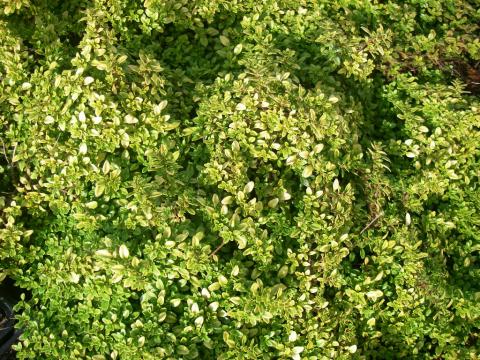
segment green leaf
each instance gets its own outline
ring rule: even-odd
[[[313,167],[311,165],[307,165],[304,169],[302,173],[302,177],[306,178],[310,177],[313,173]]]
[[[242,52],[243,47],[244,46],[240,43],[236,45],[234,49],[234,54],[238,55],[239,54]],[[227,46],[226,44],[225,46]]]
[[[230,42],[229,38],[223,35],[220,35],[219,39],[220,39],[221,44],[224,46],[229,46]]]
[[[104,192],[105,188],[105,185],[102,183],[96,183],[95,188],[95,195],[96,197],[100,197]]]

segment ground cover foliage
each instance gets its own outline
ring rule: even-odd
[[[18,359],[302,359],[359,358],[476,359],[479,351],[480,306],[480,197],[479,4],[468,0],[342,1],[276,0],[144,0],[2,0],[0,27],[0,280],[8,277],[27,292],[17,306],[18,324],[25,331],[16,347]]]

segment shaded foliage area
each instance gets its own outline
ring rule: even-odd
[[[4,0],[0,26],[0,280],[9,278],[30,294],[17,305],[18,326],[25,330],[16,348],[18,359],[272,359],[384,358],[473,359],[479,354],[480,147],[478,80],[480,12],[474,2],[464,0],[346,1],[272,0],[265,1],[183,0],[92,0],[86,1]]]

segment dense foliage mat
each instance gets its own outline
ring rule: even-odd
[[[16,307],[18,327],[25,331],[16,347],[17,359],[372,359],[377,358],[476,359],[480,351],[480,200],[479,3],[474,0],[263,0],[2,0],[0,22],[0,280],[10,278],[27,293]]]

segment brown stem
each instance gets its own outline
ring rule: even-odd
[[[210,254],[210,257],[213,257],[225,244],[223,240],[222,241],[218,247]]]
[[[362,229],[360,233],[361,234],[370,228],[383,214],[383,212],[381,212],[376,216],[375,217],[375,218]]]

